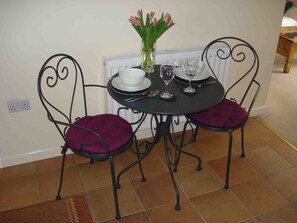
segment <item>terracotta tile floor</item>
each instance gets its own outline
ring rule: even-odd
[[[92,213],[94,222],[155,223],[177,222],[182,223],[270,223],[297,223],[297,152],[288,146],[276,136],[258,122],[254,117],[248,121],[246,128],[246,158],[240,158],[240,131],[234,132],[234,144],[230,176],[230,189],[224,190],[224,184],[228,137],[226,133],[217,133],[200,130],[197,142],[187,146],[186,150],[193,152],[201,156],[202,160],[202,171],[197,171],[197,162],[194,158],[182,155],[178,170],[175,174],[181,197],[181,211],[174,210],[175,200],[175,195],[165,160],[163,145],[160,141],[151,153],[143,162],[143,168],[147,181],[142,183],[138,166],[134,167],[121,177],[121,187],[118,191],[121,213],[122,217],[120,221],[113,220],[115,215],[109,167],[108,162],[98,162],[94,164],[89,164],[88,160],[71,154],[67,156],[62,196],[80,195],[86,198]],[[0,211],[14,208],[54,199],[58,187],[60,163],[60,157],[0,169]],[[126,152],[115,158],[116,170],[118,172],[136,157],[130,152]]]

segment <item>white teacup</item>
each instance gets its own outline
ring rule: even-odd
[[[143,70],[136,68],[127,68],[129,69],[122,70],[119,72],[119,76],[121,81],[126,87],[135,88],[141,85],[143,82],[145,78],[145,73]]]

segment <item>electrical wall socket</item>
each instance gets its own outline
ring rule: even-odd
[[[16,101],[8,101],[7,104],[9,113],[19,112],[18,111],[18,103],[17,105]]]
[[[26,111],[31,109],[30,104],[30,103],[29,99],[25,99],[27,100],[23,100],[19,101],[19,105],[20,111]]]
[[[30,103],[29,99],[24,99],[26,100],[12,100],[7,102],[8,109],[9,113],[19,112],[22,111],[26,111],[31,109],[30,104]]]

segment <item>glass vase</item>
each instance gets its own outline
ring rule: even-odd
[[[156,52],[156,42],[152,45],[154,46],[147,46],[142,40],[141,49],[141,68],[147,73],[153,73],[154,71],[155,60]]]

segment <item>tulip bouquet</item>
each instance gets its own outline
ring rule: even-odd
[[[129,20],[131,24],[135,29],[140,36],[142,40],[141,62],[141,66],[145,71],[150,72],[154,72],[154,46],[158,38],[167,30],[175,24],[172,19],[170,13],[165,13],[167,14],[162,13],[161,17],[158,21],[155,17],[155,12],[151,12],[146,14],[146,18],[144,22],[143,13],[140,9],[135,17],[131,16]]]

